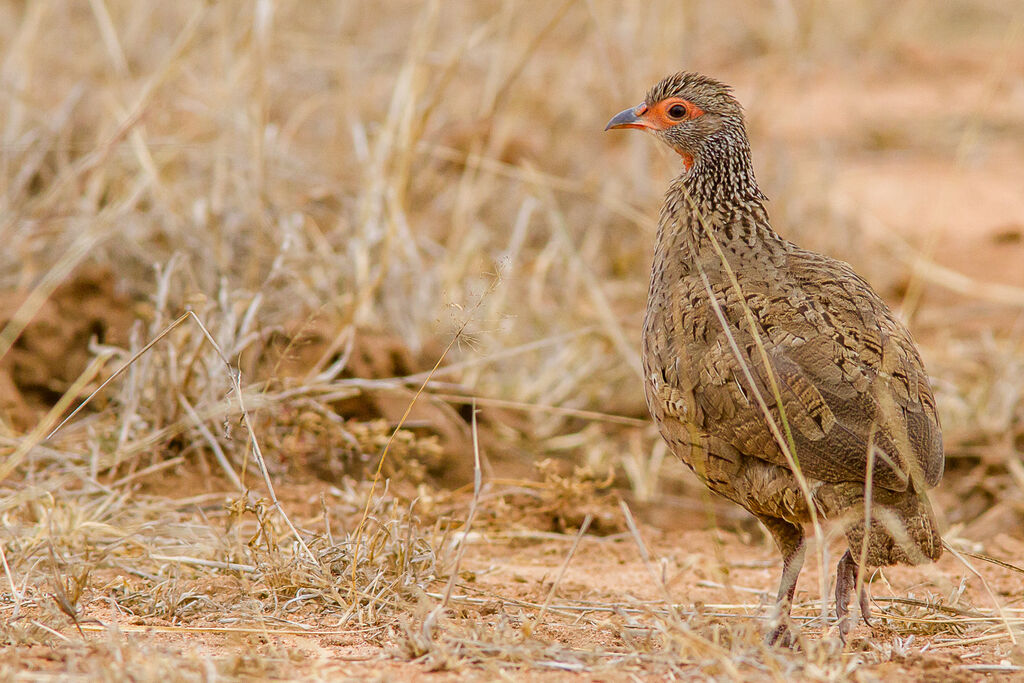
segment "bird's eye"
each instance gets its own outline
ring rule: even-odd
[[[681,104],[675,104],[668,109],[668,115],[674,119],[682,119],[686,117],[687,111],[685,106]]]

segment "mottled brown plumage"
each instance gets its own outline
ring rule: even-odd
[[[680,73],[660,81],[641,104],[614,117],[608,128],[630,127],[650,130],[683,157],[685,171],[670,186],[660,217],[642,344],[646,397],[651,413],[671,449],[715,492],[745,507],[768,528],[783,555],[784,567],[779,593],[779,622],[768,641],[790,642],[788,615],[804,552],[804,525],[815,515],[842,523],[850,546],[838,565],[836,591],[840,635],[848,632],[847,606],[862,559],[867,567],[935,560],[941,555],[941,541],[925,491],[940,481],[944,460],[940,427],[927,375],[910,333],[866,282],[846,263],[802,249],[775,234],[753,172],[742,110],[727,86],[698,74]],[[871,489],[870,532],[865,534],[865,497]],[[790,463],[794,457],[807,485],[803,487]],[[866,596],[860,592],[861,615],[868,620]]]

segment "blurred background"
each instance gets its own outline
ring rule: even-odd
[[[774,558],[770,543],[741,509],[715,501],[665,449],[648,419],[639,376],[639,341],[655,227],[663,193],[680,168],[678,159],[646,136],[601,130],[612,115],[641,101],[648,88],[670,72],[695,69],[729,83],[746,109],[755,166],[775,227],[785,238],[850,262],[909,323],[932,376],[946,437],[947,475],[935,496],[948,541],[974,547],[1024,526],[1024,5],[1009,0],[694,2],[676,0],[244,1],[33,0],[0,2],[0,505],[14,575],[44,592],[49,571],[99,556],[98,570],[118,565],[155,596],[161,557],[202,556],[211,577],[225,558],[258,573],[282,558],[257,552],[239,531],[269,534],[274,523],[245,495],[224,509],[224,491],[266,493],[248,436],[255,436],[284,505],[318,541],[362,527],[371,498],[381,530],[414,506],[426,529],[465,519],[477,441],[485,481],[501,490],[480,511],[499,530],[516,526],[572,533],[588,513],[598,534],[624,531],[620,497],[653,529],[721,527]],[[125,609],[177,618],[175,608],[131,592],[114,596]],[[127,363],[131,363],[50,441],[42,441],[61,418]],[[247,431],[224,359],[237,368],[253,430]],[[298,590],[277,572],[268,592]],[[368,494],[378,468],[388,485]],[[187,309],[196,315],[168,328]]]
[[[638,343],[653,235],[662,193],[679,169],[677,160],[644,136],[601,132],[610,115],[638,102],[653,83],[674,70],[700,70],[731,84],[746,107],[755,163],[777,230],[802,245],[850,261],[904,316],[920,341],[938,392],[954,475],[960,459],[1020,471],[1023,356],[1019,345],[1024,286],[1024,12],[1018,3],[991,0],[931,2],[562,2],[50,2],[2,3],[0,285],[3,427],[10,437],[33,427],[98,353],[109,353],[100,378],[190,305],[215,332],[247,383],[294,386],[355,376],[382,379],[427,371],[457,335],[439,380],[415,420],[445,437],[433,473],[468,476],[465,397],[515,402],[483,412],[497,457],[518,472],[550,454],[604,472],[645,500],[679,488],[687,479],[648,430],[638,374]],[[182,419],[178,391],[210,410],[227,386],[222,368],[195,328],[178,330],[173,344],[194,350],[199,364],[179,374],[160,347],[99,398],[121,448]],[[362,387],[360,397],[326,411],[336,416],[395,419],[406,395]],[[567,409],[634,418],[633,422],[570,414]],[[287,464],[296,453],[271,453]]]

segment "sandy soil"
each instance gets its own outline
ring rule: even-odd
[[[689,666],[673,670],[670,656],[631,657],[623,653],[645,649],[635,643],[656,634],[657,622],[648,615],[665,612],[663,581],[678,612],[706,634],[717,634],[726,648],[736,629],[764,629],[780,567],[776,551],[758,532],[666,531],[644,526],[641,533],[653,559],[645,564],[631,533],[583,539],[558,585],[542,624],[534,622],[572,546],[574,536],[492,528],[471,537],[448,613],[452,621],[474,620],[481,629],[515,641],[530,628],[533,656],[518,663],[515,651],[473,668],[460,661],[447,671],[443,656],[410,657],[386,628],[336,628],[332,620],[298,616],[290,623],[227,623],[210,613],[178,619],[131,618],[114,610],[98,590],[83,601],[82,625],[88,641],[104,642],[107,629],[116,629],[143,654],[182,657],[193,663],[209,659],[233,662],[231,674],[292,678],[410,680],[487,680],[499,674],[523,680],[601,680],[671,679],[672,675],[722,675],[718,669]],[[1003,681],[1021,660],[1001,624],[982,627],[940,622],[942,611],[931,611],[932,624],[912,625],[924,617],[921,604],[946,605],[947,617],[992,605],[989,595],[949,552],[934,566],[922,568],[886,568],[870,584],[875,619],[871,628],[858,623],[840,660],[874,680],[901,676],[919,680],[982,680],[994,670]],[[818,596],[818,554],[812,552],[801,578],[795,613],[810,644],[823,638],[838,648],[834,632],[821,626]],[[974,562],[1006,608],[1019,619],[1024,602],[1023,578],[986,563]],[[41,674],[75,668],[74,656],[65,651],[54,660],[52,651],[42,646],[18,654]],[[986,542],[986,551],[1003,558],[1024,555],[1024,539],[1002,533]],[[196,594],[237,590],[238,578],[225,577],[220,586],[194,584]],[[96,584],[113,586],[134,577],[107,573]],[[758,669],[738,663],[740,677],[756,681]],[[429,595],[440,596],[446,584],[439,582],[425,586]],[[548,667],[536,651],[546,647],[551,654]]]

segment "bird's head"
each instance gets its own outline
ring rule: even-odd
[[[651,131],[682,157],[688,171],[707,149],[708,142],[725,135],[744,135],[742,108],[733,96],[729,87],[711,78],[691,72],[681,72],[665,78],[651,89],[643,102],[614,116],[604,130],[616,128],[634,128]]]

